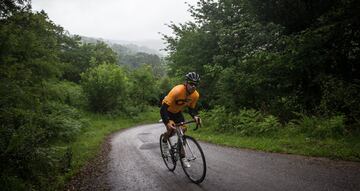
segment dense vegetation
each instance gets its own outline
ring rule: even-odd
[[[359,2],[355,0],[343,0],[339,1],[327,0],[308,1],[304,0],[289,1],[285,0],[270,1],[266,0],[200,0],[198,4],[190,10],[195,21],[178,25],[172,24],[168,25],[174,30],[174,36],[163,36],[168,43],[170,76],[180,76],[188,71],[195,71],[201,74],[203,82],[199,88],[202,96],[201,105],[204,109],[212,111],[217,120],[213,120],[214,127],[219,131],[231,132],[235,131],[242,135],[253,135],[266,134],[289,122],[294,123],[296,127],[304,128],[302,132],[318,138],[330,138],[356,135],[360,130],[360,66],[359,59],[360,53]],[[245,119],[258,123],[255,126]],[[260,128],[255,130],[251,127]]]
[[[360,160],[359,132],[360,128],[360,103],[359,44],[360,40],[359,21],[360,2],[353,0],[297,0],[293,1],[285,0],[200,0],[198,4],[190,9],[195,21],[178,25],[170,24],[175,36],[163,36],[168,44],[169,55],[166,60],[170,78],[165,77],[164,61],[157,56],[145,53],[121,54],[122,47],[110,46],[102,42],[86,43],[78,36],[71,36],[61,27],[51,21],[45,12],[31,12],[30,0],[6,0],[0,2],[0,179],[1,190],[57,190],[56,179],[65,174],[72,168],[73,145],[75,137],[83,134],[90,125],[86,117],[93,113],[130,118],[148,110],[149,106],[159,104],[159,97],[164,96],[175,82],[181,83],[186,72],[195,71],[201,75],[202,82],[199,88],[201,96],[200,105],[205,124],[209,126],[202,135],[228,135],[246,138],[250,137],[275,139],[288,145],[294,148],[293,139],[299,148],[305,143],[310,147],[319,143],[331,152],[332,148],[326,146],[334,142],[341,147],[352,147],[347,150],[345,159]],[[108,127],[104,135],[116,128]]]
[[[57,25],[50,20],[45,12],[32,13],[30,1],[23,0],[9,0],[0,2],[0,91],[0,180],[1,190],[52,190],[57,189],[57,178],[71,170],[73,151],[71,144],[77,136],[87,131],[87,128],[92,126],[86,119],[84,113],[89,112],[105,114],[127,118],[133,118],[142,112],[146,111],[150,105],[157,105],[158,83],[154,71],[159,70],[150,60],[142,59],[142,65],[130,70],[119,64],[119,55],[104,43],[82,43],[80,36],[71,36],[62,27]],[[146,82],[149,86],[143,87]]]
[[[158,54],[152,53],[157,51],[144,47],[140,47],[136,45],[131,44],[125,45],[114,43],[100,39],[97,39],[89,37],[81,37],[81,41],[85,43],[97,44],[105,46],[109,46],[117,55],[117,61],[118,65],[125,67],[130,70],[137,69],[145,64],[150,65],[153,71],[154,75],[158,78],[160,78],[166,75],[165,64],[166,66],[166,61]]]

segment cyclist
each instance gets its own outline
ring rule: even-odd
[[[189,72],[189,73],[185,75],[185,80],[184,84],[181,84],[174,87],[172,89],[164,99],[161,107],[160,112],[162,120],[165,125],[167,130],[164,134],[164,138],[162,143],[162,147],[165,155],[169,156],[169,150],[167,142],[168,139],[175,134],[175,124],[185,121],[184,117],[182,113],[185,107],[188,107],[189,114],[193,117],[197,124],[201,124],[201,120],[199,116],[198,117],[198,112],[195,108],[197,102],[199,98],[199,93],[196,89],[200,81],[200,77],[197,73],[193,72]],[[180,153],[180,157],[185,167],[190,167],[190,163],[186,160],[184,152]],[[184,125],[182,128],[184,133],[186,132],[186,128]]]

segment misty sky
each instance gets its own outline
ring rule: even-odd
[[[192,5],[196,4],[197,0],[32,0],[32,8],[37,11],[44,10],[55,23],[62,26],[72,34],[82,35],[92,37],[98,37],[106,39],[136,41],[154,39],[161,39],[159,32],[167,34],[171,34],[171,30],[163,24],[169,24],[171,20],[176,23],[182,23],[186,21],[192,20],[185,1]]]

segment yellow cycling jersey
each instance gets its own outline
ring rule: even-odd
[[[172,113],[177,113],[181,111],[187,106],[191,108],[195,108],[197,102],[199,98],[199,93],[195,90],[192,94],[188,95],[187,96],[186,86],[183,84],[179,85],[178,85],[173,88],[164,99],[162,103],[166,103],[168,106],[169,104],[168,111]]]

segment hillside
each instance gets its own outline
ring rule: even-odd
[[[164,52],[159,52],[162,50],[159,50],[165,47],[163,46],[161,41],[154,40],[142,41],[135,41],[137,42],[129,41],[113,40],[98,38],[81,36],[81,37],[84,42],[91,43],[95,43],[99,41],[103,42],[109,45],[115,51],[121,54],[135,54],[140,52],[150,54],[154,54],[160,57],[164,57]]]
[[[102,42],[106,44],[117,54],[118,58],[118,64],[129,68],[130,69],[135,69],[140,67],[146,64],[150,65],[153,71],[156,76],[164,76],[165,72],[163,60],[161,54],[155,50],[148,48],[144,46],[140,46],[133,44],[127,44],[125,45],[114,43],[110,41],[102,39],[89,37],[82,37],[82,41],[88,43],[97,43]]]

